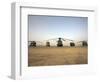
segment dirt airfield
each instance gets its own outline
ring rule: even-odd
[[[88,48],[86,47],[29,47],[28,50],[28,66],[49,66],[53,65],[51,66],[56,65],[72,65],[83,64],[87,64],[88,62]]]

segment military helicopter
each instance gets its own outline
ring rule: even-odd
[[[88,46],[88,45],[87,41],[80,41],[76,43],[81,43],[81,46]]]
[[[29,46],[32,47],[36,47],[36,41],[27,41],[29,42]]]
[[[67,39],[59,37],[59,38],[50,39],[46,42],[46,46],[50,47],[50,42],[48,41],[53,40],[55,41],[56,39],[57,43],[57,47],[63,47],[63,41],[67,41],[70,42],[70,46],[72,47],[75,46],[74,40]]]
[[[57,45],[57,47],[62,47],[63,45],[62,38],[58,38]]]
[[[50,42],[48,40],[46,43],[46,47],[50,47]]]
[[[29,46],[32,47],[36,47],[37,45],[37,43],[43,44],[41,43],[43,42],[37,41],[27,41],[29,42]]]

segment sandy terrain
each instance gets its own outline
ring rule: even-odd
[[[38,47],[32,48],[34,47],[29,47],[28,58],[28,65],[31,66],[41,66],[56,65],[65,65],[80,64],[87,64],[88,62],[88,51],[87,47]]]

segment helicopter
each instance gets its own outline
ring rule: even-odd
[[[50,42],[48,40],[46,43],[47,48],[48,47],[50,47]]]
[[[28,41],[28,45],[31,47],[34,47],[41,46],[42,42],[38,41]]]
[[[81,46],[88,46],[88,45],[87,41],[80,41],[76,43],[81,43]]]
[[[28,45],[31,47],[36,47],[36,41],[27,41],[31,44]]]
[[[59,37],[60,38],[48,39],[47,44],[47,46],[50,46],[50,41],[49,43],[50,40],[57,41],[57,45],[56,43],[57,47],[63,47],[64,45],[63,46],[63,41],[71,42],[70,43],[71,48],[72,47],[75,46],[74,40],[67,39]]]

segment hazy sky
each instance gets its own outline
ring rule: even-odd
[[[62,37],[63,38],[75,40],[87,40],[88,38],[88,18],[86,17],[77,17],[61,16],[48,16],[34,15],[30,15],[28,16],[28,20],[29,36],[29,41],[40,41],[47,40],[49,39]]]

